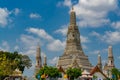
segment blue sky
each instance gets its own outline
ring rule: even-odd
[[[113,53],[115,60],[115,64],[117,68],[120,68],[120,15],[120,4],[119,0],[27,0],[0,0],[0,50],[9,51],[13,52],[17,50],[20,54],[24,54],[28,55],[31,59],[33,63],[33,65],[30,69],[26,69],[23,75],[32,76],[34,71],[35,61],[36,47],[38,43],[40,43],[42,55],[42,57],[46,54],[47,58],[48,65],[55,65],[57,61],[59,56],[63,54],[65,46],[65,44],[67,28],[69,24],[69,14],[71,7],[71,5],[74,5],[74,9],[76,12],[77,20],[77,24],[79,27],[82,46],[84,51],[86,55],[88,55],[90,62],[94,65],[96,65],[97,61],[97,57],[99,50],[101,55],[103,64],[107,61],[107,55],[108,51],[107,50],[109,45],[113,45]]]

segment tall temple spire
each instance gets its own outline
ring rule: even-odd
[[[37,45],[36,54],[36,60],[35,73],[42,67],[42,66],[41,53],[40,45]]]
[[[113,55],[112,46],[109,46],[108,49],[108,66],[114,67],[114,59]]]
[[[80,41],[80,33],[77,25],[76,24],[76,15],[74,9],[73,11],[73,7],[70,13],[70,23],[68,28],[67,37],[66,45],[65,54],[69,54],[68,53],[70,54],[74,52],[79,53],[82,55],[84,55],[82,53],[82,49]]]
[[[70,12],[70,22],[68,28],[67,37],[66,41],[66,45],[63,55],[59,57],[59,58],[58,62],[57,67],[60,67],[60,65],[63,69],[67,69],[71,63],[74,55],[75,56],[76,56],[75,65],[72,66],[75,67],[77,63],[79,67],[80,66],[81,66],[80,68],[82,69],[91,70],[92,66],[88,59],[88,58],[84,53],[82,49],[80,38],[80,33],[77,25],[76,24],[76,16],[73,6]]]
[[[98,61],[97,65],[102,71],[102,65],[100,52],[98,54]]]

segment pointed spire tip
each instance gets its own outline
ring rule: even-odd
[[[74,7],[72,5],[71,11],[74,11]]]
[[[72,5],[72,10],[74,10],[74,7]]]
[[[110,48],[112,48],[111,44],[109,47]]]

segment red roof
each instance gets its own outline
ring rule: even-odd
[[[96,72],[100,72],[103,76],[107,78],[107,76],[102,72],[98,66],[96,66],[91,70],[90,75],[92,75]]]
[[[61,72],[65,73],[65,72],[61,66],[60,66],[58,70]]]

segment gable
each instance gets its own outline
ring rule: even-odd
[[[101,79],[105,79],[106,78],[103,74],[99,72],[95,72],[94,75],[98,77],[97,78]]]

